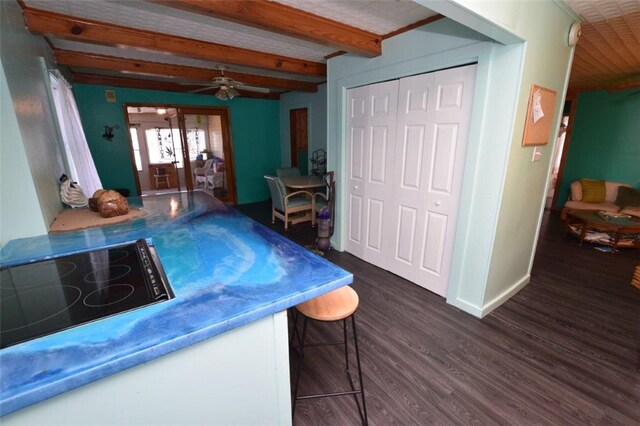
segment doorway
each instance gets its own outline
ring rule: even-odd
[[[291,167],[298,167],[302,175],[308,175],[308,108],[300,108],[290,110],[290,123]]]
[[[553,163],[550,173],[549,185],[545,207],[552,210],[560,210],[565,200],[559,200],[559,190],[562,182],[565,163],[571,139],[571,135],[577,106],[577,95],[574,93],[568,93],[566,99],[558,138],[552,159]]]
[[[569,115],[563,115],[552,157],[552,162],[545,204],[545,209],[557,208],[554,204],[554,200],[557,200],[556,191],[559,178],[560,167],[564,151],[564,147],[569,121]]]
[[[199,189],[210,191],[217,198],[226,203],[237,204],[229,115],[228,109],[220,107],[188,107],[152,104],[125,104],[132,163],[134,170],[138,192],[144,196],[158,193]],[[204,182],[198,187],[196,174],[203,176],[199,180]],[[205,165],[212,170],[204,170]]]

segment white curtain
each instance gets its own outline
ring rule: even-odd
[[[101,189],[102,185],[87,143],[76,102],[70,85],[58,71],[50,73],[52,93],[58,120],[63,140],[69,168],[68,175],[71,180],[76,182],[84,190],[86,197],[91,197],[96,190]]]

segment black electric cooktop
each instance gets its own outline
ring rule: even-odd
[[[114,247],[69,255],[53,259],[2,268],[0,280],[1,317],[0,326],[0,348],[6,347],[106,317],[172,298],[172,293],[154,249],[142,239],[136,242]]]

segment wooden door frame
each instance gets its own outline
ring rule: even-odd
[[[309,124],[308,115],[309,107],[300,107],[300,108],[289,109],[289,118],[290,130],[289,134],[290,138],[290,167],[298,167],[298,145],[297,132],[295,132],[297,120],[293,120],[293,116],[299,111],[305,111],[305,119],[307,139],[307,151],[308,147]]]
[[[178,111],[178,115],[184,117],[185,114],[196,115],[215,115],[220,116],[221,120],[222,133],[223,137],[223,151],[225,155],[225,169],[228,197],[227,202],[237,206],[237,197],[236,184],[235,167],[233,151],[233,146],[231,134],[231,125],[229,107],[194,106],[188,105],[176,106]],[[186,128],[184,138],[186,144]]]
[[[572,131],[578,102],[579,93],[573,92],[568,92],[565,99],[565,102],[570,102],[569,119],[568,125],[565,134],[565,139],[561,155],[561,159],[556,180],[551,206],[551,210],[561,210],[563,206],[558,206],[558,201],[559,191],[563,177],[564,170],[567,156],[570,144]]]
[[[221,117],[221,122],[223,138],[223,149],[227,158],[225,158],[225,170],[230,171],[227,175],[227,186],[229,202],[236,206],[237,198],[235,168],[231,130],[230,112],[229,107],[198,106],[196,105],[179,105],[163,103],[133,102],[122,104],[129,145],[130,158],[138,193],[140,196],[142,193],[136,165],[134,152],[129,130],[130,125],[128,107],[136,107],[175,108],[179,116],[186,113],[189,114],[212,115],[217,115]],[[193,182],[189,185],[191,173],[190,161],[184,161],[185,165],[184,170],[187,190],[193,190]],[[186,143],[186,136],[180,129],[181,139],[181,143]],[[183,155],[186,152],[183,144]],[[182,129],[180,122],[178,127]]]
[[[192,177],[191,164],[189,156],[187,136],[186,129],[186,125],[184,117],[184,114],[180,108],[177,108],[177,122],[179,131],[181,138],[182,160],[184,165],[183,169],[185,178],[185,185],[188,192],[194,190],[193,180],[189,178]]]

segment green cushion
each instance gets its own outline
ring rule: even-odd
[[[640,190],[629,187],[623,186],[619,187],[617,197],[614,203],[622,208],[631,207],[640,207]]]
[[[289,208],[301,206],[306,205],[310,205],[311,203],[309,199],[303,196],[295,196],[288,199],[288,206]]]
[[[606,186],[604,180],[595,180],[581,179],[580,181],[582,189],[583,196],[581,201],[589,203],[604,203],[606,200]]]

